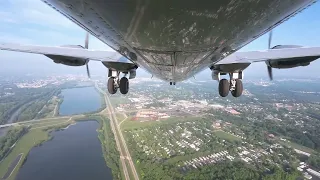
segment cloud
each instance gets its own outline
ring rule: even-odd
[[[75,29],[80,29],[79,27],[59,13],[41,1],[37,0],[9,0],[0,2],[0,13],[1,17],[0,21],[5,22],[17,23],[22,24],[31,24],[40,25],[51,28],[55,29],[60,28],[65,28],[74,30]]]
[[[0,21],[1,25],[0,34],[0,42],[5,42],[23,44],[43,45],[48,46],[73,45],[84,45],[85,37],[85,31],[63,16],[39,0],[8,0],[4,1],[0,1]],[[31,73],[35,72],[54,73],[81,73],[85,74],[85,67],[71,67],[53,63],[50,59],[42,55],[4,51],[0,51],[0,63],[2,64],[1,71],[20,73]],[[94,37],[90,35],[89,48],[92,49],[108,50],[112,51],[112,49]],[[93,74],[105,74],[106,69],[100,62],[90,62],[90,68]]]

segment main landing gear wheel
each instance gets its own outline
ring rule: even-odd
[[[236,79],[234,80],[235,82],[235,86],[234,90],[231,91],[232,96],[234,97],[238,97],[242,95],[243,89],[243,85],[241,80],[240,79]]]
[[[129,82],[127,78],[126,77],[122,77],[120,80],[120,92],[123,94],[127,94],[129,90]]]
[[[115,94],[117,92],[117,88],[115,82],[115,78],[114,77],[110,77],[108,80],[108,82],[107,87],[108,85],[107,89],[108,87],[108,92],[111,94]]]
[[[219,93],[221,97],[226,97],[229,93],[229,89],[230,85],[227,79],[221,79],[219,82]]]

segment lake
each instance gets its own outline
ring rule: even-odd
[[[101,98],[99,94],[95,89],[94,87],[85,87],[81,88],[76,88],[66,89],[62,90],[63,101],[59,109],[59,114],[65,116],[63,115],[68,115],[85,113],[94,111],[98,110],[101,106]]]
[[[77,124],[69,126],[69,128],[51,133],[53,139],[44,143],[40,146],[33,148],[28,155],[27,159],[19,171],[16,180],[40,180],[75,179],[77,180],[100,179],[112,180],[112,175],[111,170],[107,167],[103,157],[101,145],[97,135],[96,129],[100,126],[96,121],[85,121],[83,122],[78,122]]]

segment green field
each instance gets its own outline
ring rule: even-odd
[[[295,149],[296,149],[309,153],[314,153],[314,150],[304,146],[297,144],[293,142],[289,142],[279,141],[279,145],[280,144],[291,147]]]
[[[33,127],[31,128],[35,127],[46,126],[46,125],[55,124],[68,121],[70,119],[68,118],[56,118],[58,119],[53,119],[41,121],[32,122],[28,123],[23,123],[24,126],[29,126],[29,125]]]
[[[13,149],[10,153],[0,164],[0,177],[2,178],[6,172],[12,161],[21,153],[23,153],[23,156],[21,157],[21,161],[20,161],[10,177],[9,176],[8,180],[13,180],[17,174],[20,167],[23,163],[24,160],[32,148],[33,147],[45,141],[49,138],[48,133],[40,129],[35,129],[37,130],[32,130],[30,131],[19,140],[18,141]]]
[[[128,103],[131,101],[129,100],[126,98],[125,98],[118,96],[109,96],[110,101],[112,105],[112,107],[113,105],[115,109],[119,104],[123,104]]]
[[[126,118],[123,113],[117,113],[115,114],[118,122],[119,123],[125,119]]]
[[[128,118],[127,121],[126,121],[121,124],[121,128],[122,130],[135,129],[140,128],[147,127],[155,125],[167,124],[180,122],[183,121],[192,121],[196,120],[201,119],[201,117],[189,116],[191,117],[180,118],[176,117],[172,117],[165,119],[157,121],[145,121],[141,122],[136,120],[131,120],[131,117]]]
[[[241,140],[241,139],[233,135],[220,130],[214,132],[216,136],[226,140],[233,141],[237,141]]]

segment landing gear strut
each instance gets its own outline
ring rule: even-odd
[[[219,95],[222,97],[226,97],[229,93],[230,90],[233,97],[239,97],[242,95],[243,89],[243,85],[241,80],[242,78],[242,72],[238,72],[240,73],[229,73],[230,78],[229,82],[227,79],[223,79],[219,80]],[[220,72],[218,76],[220,79]]]

